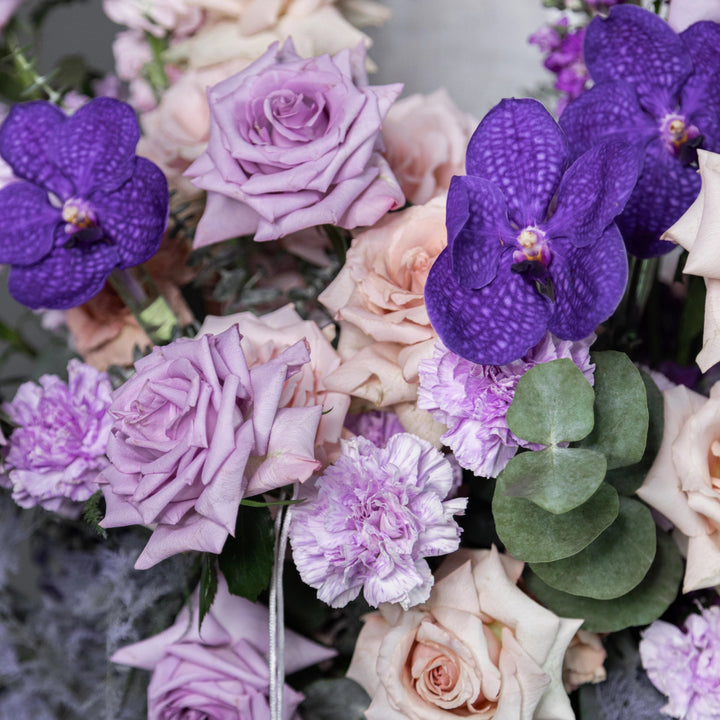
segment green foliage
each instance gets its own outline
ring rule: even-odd
[[[338,678],[317,681],[303,689],[306,698],[301,705],[300,710],[303,720],[365,720],[364,712],[370,704],[371,698],[363,688],[356,682],[348,678]]]
[[[238,510],[235,537],[228,537],[219,558],[220,568],[228,583],[229,590],[233,594],[244,597],[254,602],[262,591],[269,587],[274,557],[274,533],[272,519],[268,508],[258,508],[241,505]]]
[[[531,568],[544,582],[556,589],[572,594],[604,600],[620,597],[640,583],[653,562],[656,548],[654,520],[648,508],[640,502],[622,497],[618,517],[599,537],[576,555],[549,563],[532,563]]]
[[[83,518],[103,539],[107,539],[107,531],[99,525],[104,515],[100,508],[100,504],[103,499],[103,495],[101,491],[97,491],[86,501],[83,510]]]
[[[683,572],[683,563],[674,541],[665,533],[658,531],[655,559],[647,573],[639,584],[626,594],[613,599],[601,600],[572,595],[550,587],[532,572],[528,571],[524,577],[528,590],[546,606],[562,617],[585,617],[583,629],[603,633],[614,632],[630,627],[648,624],[662,615],[676,597]]]
[[[498,535],[509,552],[516,557],[527,562],[550,562],[575,555],[595,540],[616,519],[619,509],[619,500],[616,491],[608,484],[602,483],[594,495],[583,504],[564,514],[552,514],[526,499],[506,496],[502,481],[498,481],[493,502],[493,511]]]
[[[218,580],[216,560],[216,556],[205,552],[202,556],[199,597],[199,615],[198,628],[202,628],[202,623],[214,600],[217,592],[218,584]]]

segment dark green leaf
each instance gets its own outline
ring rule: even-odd
[[[100,509],[100,504],[103,499],[103,492],[97,491],[86,501],[83,510],[83,519],[104,539],[108,538],[106,530],[99,525],[103,515]]]
[[[527,562],[549,562],[575,555],[592,542],[614,521],[618,514],[619,502],[617,494],[609,484],[602,483],[595,494],[584,504],[562,515],[549,513],[528,500],[506,496],[499,479],[493,504],[493,514],[498,535],[509,552],[516,557]]]
[[[371,698],[361,685],[348,678],[339,678],[316,681],[304,689],[305,699],[299,708],[303,720],[364,720],[364,713],[370,704]]]
[[[640,373],[645,386],[649,413],[649,423],[646,446],[641,462],[629,466],[613,469],[608,472],[605,479],[613,485],[621,495],[632,496],[643,483],[648,472],[654,461],[661,444],[664,428],[664,405],[662,393],[649,375],[641,370]]]
[[[551,445],[566,441],[581,440],[593,429],[593,403],[594,397],[592,388],[576,365],[570,359],[559,359],[534,366],[523,375],[518,383],[512,403],[507,413],[507,423],[512,432],[519,437],[528,441],[545,445]]]
[[[551,513],[558,514],[565,513],[585,503],[596,491],[604,479],[606,470],[606,461],[602,454],[592,451],[573,448],[567,449],[552,446],[540,451],[521,453],[512,458],[500,475],[504,482],[506,494],[511,497],[527,499]]]
[[[525,577],[528,590],[546,606],[562,617],[585,618],[583,629],[594,632],[606,633],[619,631],[623,628],[648,624],[662,615],[676,597],[683,574],[683,563],[674,541],[666,533],[658,531],[656,556],[648,572],[639,585],[623,596],[608,600],[599,600],[572,595],[555,589],[544,583],[537,575],[528,571]]]
[[[532,563],[531,568],[542,580],[556,589],[576,595],[606,600],[624,595],[639,584],[652,564],[656,547],[654,521],[648,508],[638,501],[621,497],[618,517],[598,538],[576,555],[549,563]]]
[[[254,602],[260,593],[269,586],[273,563],[274,535],[272,519],[268,509],[240,505],[238,512],[235,537],[228,537],[219,559],[220,568],[228,583],[229,590],[233,594],[244,597]]]
[[[580,447],[594,450],[605,454],[608,470],[640,462],[645,449],[648,421],[648,411],[645,387],[639,372],[626,354],[615,351],[605,351],[592,354],[592,359],[596,366],[594,377],[595,405],[594,409],[595,423],[592,433],[579,443]]]
[[[202,557],[202,565],[200,581],[199,600],[199,620],[198,629],[201,629],[203,621],[215,598],[218,586],[218,581],[216,561],[218,557],[209,553],[204,553]]]

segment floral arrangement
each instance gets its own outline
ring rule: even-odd
[[[0,67],[0,92],[8,103],[0,129],[0,254],[10,295],[30,310],[15,323],[2,319],[3,362],[21,369],[0,379],[0,718],[147,720],[527,720],[720,719],[720,264],[720,13],[716,2],[548,1],[550,22],[531,37],[557,81],[545,104],[534,98],[502,99],[477,123],[442,91],[401,98],[402,84],[373,85],[364,27],[388,20],[388,9],[372,0],[103,0],[104,12],[118,25],[113,76],[84,67],[39,73],[32,45],[58,0],[0,7],[5,59]]]

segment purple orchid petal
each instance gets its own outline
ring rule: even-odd
[[[0,216],[0,263],[27,265],[38,261],[50,252],[53,246],[56,228],[62,223],[60,211],[49,203],[47,193],[38,186],[21,181],[10,184],[0,190],[0,207],[4,208]]]
[[[490,181],[474,176],[454,176],[451,181],[447,201],[448,244],[451,254],[453,272],[458,283],[464,287],[476,289],[486,285],[494,279],[502,252],[509,247],[512,231],[507,218],[507,207],[502,192]]]
[[[457,284],[451,266],[450,252],[446,248],[438,257],[430,270],[425,289],[425,300],[429,318],[443,343],[451,350],[462,357],[480,364],[503,365],[521,357],[543,337],[554,308],[551,301],[538,293],[534,284],[523,275],[510,271],[510,262],[503,262],[500,266],[495,280],[480,290],[469,290]]]
[[[112,98],[102,97],[95,99],[81,108],[56,130],[52,138],[48,150],[48,156],[65,175],[73,181],[76,193],[84,197],[97,190],[108,192],[117,189],[131,177],[135,162],[135,150],[139,137],[139,126],[133,109],[127,104]]]
[[[583,248],[574,247],[570,242],[556,241],[553,245],[555,252],[551,267],[555,297],[555,311],[548,325],[548,329],[559,338],[567,340],[580,340],[593,332],[598,324],[612,315],[623,295],[627,279],[628,267],[627,256],[622,237],[615,224],[611,224],[593,244]]]
[[[700,176],[694,168],[682,165],[680,160],[668,152],[662,141],[658,139],[647,146],[644,165],[636,186],[622,213],[617,219],[618,226],[625,240],[628,251],[637,257],[648,258],[664,254],[676,247],[674,243],[659,240],[660,235],[673,225],[687,209],[698,195],[701,183]]]
[[[118,267],[123,268],[131,267],[146,261],[157,252],[168,217],[168,193],[167,180],[158,167],[144,158],[137,157],[133,175],[124,185],[114,192],[93,197],[91,202],[98,216],[99,223],[107,237],[116,244],[118,255]]]
[[[623,209],[636,183],[642,158],[638,147],[619,141],[611,141],[594,147],[582,155],[570,168],[563,178],[557,195],[557,210],[544,229],[554,238],[565,237],[576,247],[583,247],[597,240],[606,228]]]
[[[708,76],[693,75],[683,88],[682,101],[682,108],[688,123],[695,126],[703,137],[701,148],[714,152],[720,152],[720,71]]]
[[[53,134],[62,126],[66,119],[61,110],[47,101],[35,101],[14,105],[0,128],[0,154],[11,167],[15,176],[27,180],[65,198],[72,190],[71,185],[48,160],[48,145]]]
[[[620,5],[612,8],[607,19],[597,15],[588,26],[584,42],[584,59],[593,81],[597,84],[616,79],[623,79],[634,87],[643,106],[658,115],[665,109],[674,106],[679,90],[692,71],[692,61],[683,43],[675,32],[660,18],[653,13],[633,5]]]
[[[507,202],[510,219],[521,228],[544,221],[548,207],[569,161],[569,156],[566,139],[554,120],[542,104],[532,99],[502,100],[484,118],[471,138],[466,155],[467,174],[487,179],[503,191]]]
[[[636,145],[643,145],[659,134],[658,125],[641,109],[635,90],[628,84],[620,79],[597,85],[585,92],[566,107],[560,119],[560,125],[566,134],[573,157],[577,157],[589,148],[603,140],[615,140],[627,142]]]
[[[695,75],[711,76],[720,71],[720,24],[708,21],[694,23],[678,36],[681,40],[693,63]]]
[[[28,266],[13,266],[10,272],[8,286],[11,296],[21,303],[33,309],[42,308],[65,309],[79,305],[96,295],[102,288],[108,276],[118,262],[117,250],[114,246],[100,243],[87,245],[79,244],[72,247],[58,248],[39,262]]]

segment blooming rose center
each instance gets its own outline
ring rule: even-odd
[[[718,492],[720,492],[720,440],[716,440],[712,442],[709,450],[708,459],[708,464],[711,483],[712,487]]]
[[[62,211],[62,218],[65,222],[65,233],[70,234],[82,230],[97,226],[97,216],[88,203],[80,198],[70,198],[63,204]]]
[[[702,138],[697,127],[688,123],[685,117],[677,113],[668,113],[660,122],[660,135],[668,150],[675,156],[680,157],[682,153],[684,146],[689,143],[689,147],[696,146],[692,141],[701,141]]]

